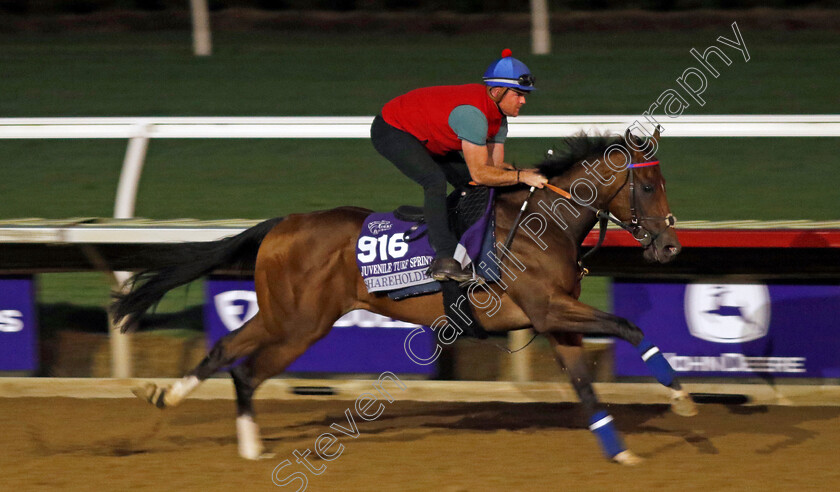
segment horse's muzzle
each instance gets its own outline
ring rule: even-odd
[[[657,236],[648,247],[644,248],[644,258],[650,262],[657,262],[663,264],[670,263],[681,251],[682,247],[673,228],[668,228]]]

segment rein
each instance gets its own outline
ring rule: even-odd
[[[597,251],[602,245],[605,238],[608,222],[612,222],[629,233],[639,242],[642,247],[648,247],[661,233],[653,234],[641,224],[646,221],[662,220],[667,223],[666,229],[672,227],[676,224],[676,218],[672,213],[665,217],[643,216],[639,217],[636,211],[636,195],[634,174],[633,169],[643,167],[659,165],[660,160],[637,163],[632,163],[627,166],[629,170],[628,178],[623,187],[629,184],[631,197],[630,209],[631,219],[629,224],[619,219],[609,212],[588,205],[578,204],[595,213],[599,226],[599,237],[595,246],[578,259],[578,265],[581,271],[581,278],[590,272],[583,264],[583,261]],[[530,191],[522,205],[505,242],[505,247],[509,248],[526,207],[534,193],[535,188],[531,187]],[[570,193],[556,186],[546,183],[545,188],[569,200],[575,201]]]
[[[580,270],[579,280],[589,274],[589,270],[584,266],[583,261],[597,251],[602,245],[605,239],[608,222],[612,222],[629,233],[644,247],[648,247],[662,232],[653,235],[641,224],[645,221],[654,220],[664,220],[667,224],[666,229],[672,227],[676,224],[676,217],[670,213],[665,217],[644,216],[638,217],[636,210],[636,201],[635,182],[633,169],[643,167],[659,165],[660,160],[637,163],[632,163],[627,166],[629,170],[628,178],[625,182],[613,196],[610,201],[629,183],[631,196],[630,210],[631,214],[631,219],[629,224],[619,219],[609,212],[587,205],[578,204],[594,212],[599,224],[599,237],[595,246],[578,259],[577,263]],[[523,202],[505,241],[504,248],[509,249],[527,206],[535,192],[535,187],[531,187],[527,196]],[[530,345],[539,334],[535,334],[525,345],[515,350],[511,350],[491,341],[490,343],[504,353],[511,354],[521,351]],[[570,193],[556,186],[546,183],[545,188],[569,200],[575,201]]]
[[[631,196],[631,219],[629,224],[619,219],[609,212],[594,207],[590,205],[580,205],[594,212],[599,224],[599,237],[595,246],[578,259],[577,263],[580,270],[579,280],[589,274],[589,270],[584,265],[584,260],[596,252],[602,245],[605,239],[608,222],[612,222],[629,233],[644,247],[649,246],[661,233],[653,235],[641,224],[648,220],[663,220],[667,222],[667,228],[672,227],[676,224],[676,218],[672,213],[665,217],[638,216],[636,210],[636,199],[634,173],[632,169],[657,165],[661,162],[657,160],[638,163],[632,163],[627,166],[629,170],[628,178],[616,194],[629,183]],[[504,244],[504,248],[509,249],[520,224],[523,214],[535,192],[536,188],[532,186],[520,209],[512,225]],[[539,334],[535,334],[525,345],[517,349],[513,350],[490,341],[490,343],[502,352],[513,354],[522,350],[529,346]],[[569,200],[575,201],[570,193],[556,186],[546,183],[545,188]]]

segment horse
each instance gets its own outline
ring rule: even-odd
[[[478,321],[489,334],[528,329],[547,338],[562,369],[566,370],[607,458],[624,465],[638,464],[642,459],[626,448],[595,394],[582,349],[583,335],[614,336],[635,346],[657,380],[670,390],[672,411],[687,417],[697,413],[695,404],[656,345],[646,339],[641,329],[630,321],[579,302],[583,270],[580,255],[582,241],[597,223],[611,220],[633,233],[640,243],[645,260],[667,264],[681,252],[658,161],[652,161],[659,139],[659,129],[645,141],[631,134],[586,136],[581,134],[565,139],[566,146],[536,166],[549,180],[549,187],[529,190],[520,185],[498,189],[495,204],[497,238],[508,237],[512,230],[524,231],[503,250],[500,279],[469,291],[473,308],[497,302],[493,310],[474,309]],[[266,457],[252,403],[253,394],[263,381],[280,374],[313,344],[327,335],[336,319],[353,310],[362,309],[408,322],[431,326],[445,313],[440,292],[396,301],[385,295],[368,293],[356,264],[355,245],[368,209],[346,206],[327,210],[270,219],[231,237],[211,242],[179,243],[159,265],[135,274],[123,294],[116,293],[111,314],[124,332],[137,324],[139,317],[173,288],[240,261],[253,268],[259,312],[238,329],[220,339],[192,371],[168,387],[149,383],[135,389],[135,395],[160,408],[176,407],[207,377],[241,359],[230,371],[236,393],[238,452],[246,460]]]

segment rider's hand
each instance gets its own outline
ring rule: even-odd
[[[519,180],[522,183],[538,188],[543,188],[548,181],[546,177],[534,170],[528,169],[524,169],[520,171]]]

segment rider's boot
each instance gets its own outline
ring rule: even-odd
[[[437,281],[442,281],[453,280],[460,283],[470,281],[473,277],[472,272],[466,270],[461,267],[460,263],[453,258],[449,257],[440,257],[433,260],[428,271],[428,275]]]

